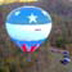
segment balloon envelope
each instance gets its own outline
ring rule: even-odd
[[[49,13],[48,13],[44,10],[40,8],[33,6],[24,6],[13,10],[8,16],[6,22],[6,28],[9,35],[12,41],[14,41],[14,43],[18,45],[22,50],[22,51],[27,52],[34,52],[38,47],[39,49],[39,47],[46,39],[50,33],[52,26],[52,21],[50,16]]]

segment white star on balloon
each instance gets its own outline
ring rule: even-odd
[[[37,18],[38,17],[33,14],[32,13],[29,17],[28,15],[29,21],[29,23],[35,22],[36,24],[37,20],[36,21]]]

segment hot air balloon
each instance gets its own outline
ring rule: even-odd
[[[42,9],[38,7],[32,6],[22,6],[24,7],[20,7],[16,9],[15,9],[9,13],[9,16],[8,14],[6,22],[5,26],[6,24],[6,29],[8,34],[13,42],[19,47],[20,47],[20,49],[24,52],[33,52],[38,49],[40,45],[44,42],[45,42],[45,41],[49,35],[52,27],[52,21],[50,16],[49,13]]]

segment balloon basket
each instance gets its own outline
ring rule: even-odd
[[[39,51],[41,50],[37,49],[35,52],[25,53],[24,54],[24,58],[26,61],[27,62],[34,62],[38,59],[39,55]]]
[[[36,61],[37,62],[39,59],[40,48],[39,50],[38,48],[35,52],[27,53],[28,52],[23,53],[22,51],[20,61],[21,61],[21,65],[23,65],[23,67],[27,67],[25,66],[29,67],[34,65]]]

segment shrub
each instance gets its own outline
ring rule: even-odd
[[[66,42],[62,37],[58,37],[58,38],[56,42],[56,46],[59,47],[64,47]]]

